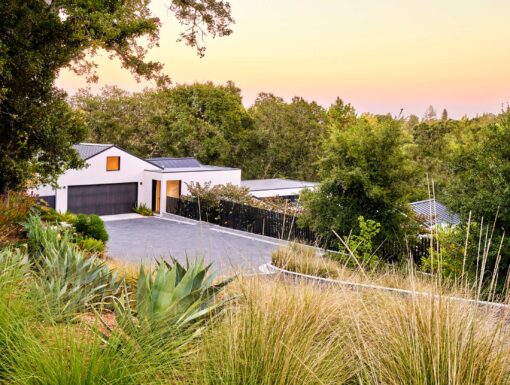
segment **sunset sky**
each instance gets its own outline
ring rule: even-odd
[[[510,0],[504,0],[298,0],[234,0],[230,1],[235,22],[234,33],[228,37],[207,40],[207,57],[200,59],[194,50],[176,41],[181,27],[165,6],[169,2],[153,0],[153,14],[161,19],[160,46],[150,51],[149,58],[165,63],[165,71],[176,84],[210,80],[220,84],[232,79],[242,90],[244,105],[250,105],[260,91],[271,92],[288,100],[296,95],[315,101],[327,107],[338,96],[354,105],[359,112],[390,113],[397,115],[402,107],[405,114],[423,114],[428,105],[434,105],[439,112],[446,107],[452,117],[488,112],[498,112],[510,99]],[[137,83],[127,71],[121,69],[118,61],[110,61],[105,53],[98,58],[100,82],[93,89],[109,84],[133,91],[152,86],[148,82]],[[71,93],[86,85],[85,80],[64,70],[56,84]]]

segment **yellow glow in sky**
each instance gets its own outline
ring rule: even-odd
[[[338,96],[354,105],[359,112],[390,113],[397,115],[402,107],[405,114],[423,114],[428,105],[434,105],[438,111],[447,108],[451,116],[472,115],[485,112],[498,112],[510,99],[510,0],[307,0],[230,0],[235,21],[233,36],[207,40],[206,58],[199,59],[192,49],[176,41],[181,27],[167,9],[163,0],[154,0],[152,6],[153,14],[161,19],[160,46],[150,51],[149,58],[164,63],[166,71],[176,84],[210,80],[220,84],[232,79],[242,90],[245,105],[250,105],[259,92],[272,92],[287,99],[297,95],[327,106]],[[147,82],[136,83],[130,73],[121,69],[118,61],[110,61],[105,53],[98,58],[100,82],[93,89],[109,84],[133,91],[153,86]],[[62,72],[56,84],[71,93],[86,85],[85,80],[66,70]]]

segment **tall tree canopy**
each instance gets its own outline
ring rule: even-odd
[[[186,85],[181,85],[164,92],[164,96],[168,101],[168,109],[160,135],[161,146],[167,155],[180,156],[195,156],[203,162],[211,164],[241,166],[240,162],[243,151],[243,137],[251,127],[250,119],[242,103],[240,91],[231,81],[224,85],[215,86],[211,83]]]
[[[54,82],[60,69],[71,65],[76,72],[94,79],[94,65],[90,60],[98,49],[103,49],[121,60],[123,66],[131,71],[135,76],[153,80],[160,85],[168,84],[169,78],[163,74],[161,63],[145,61],[146,48],[137,45],[137,38],[144,36],[149,40],[149,47],[157,43],[159,28],[159,20],[151,16],[147,0],[80,1],[76,0],[9,0],[0,2],[0,194],[7,190],[23,188],[29,183],[51,182],[65,168],[78,166],[80,162],[75,152],[70,149],[70,145],[79,141],[85,136],[84,126],[81,121],[65,103],[65,94],[54,87]],[[173,0],[168,5],[181,23],[188,27],[180,37],[188,44],[197,48],[199,55],[203,54],[203,48],[199,43],[205,33],[223,36],[231,33],[229,26],[232,21],[228,3],[216,0],[199,0],[193,1]]]
[[[324,143],[322,157],[319,164],[321,181],[318,191],[305,193],[303,198],[307,213],[306,221],[313,226],[315,230],[326,238],[330,238],[333,230],[345,236],[352,230],[358,230],[358,217],[361,216],[381,223],[381,234],[388,239],[403,234],[408,217],[404,214],[408,212],[408,198],[411,187],[408,181],[413,174],[413,165],[405,149],[406,138],[403,131],[401,122],[390,118],[376,118],[372,116],[363,116],[344,127],[331,127],[329,139]]]
[[[153,157],[162,155],[163,151],[160,141],[160,129],[164,122],[169,106],[168,100],[161,92],[153,91],[147,91],[131,94],[114,86],[112,87],[104,87],[98,95],[91,94],[88,90],[82,90],[72,97],[72,104],[75,109],[84,116],[88,129],[87,141],[97,143],[113,143],[141,157]]]
[[[316,163],[319,158],[320,147],[325,135],[326,127],[325,123],[326,113],[324,109],[315,102],[308,102],[300,97],[294,97],[290,103],[286,103],[283,99],[268,93],[261,93],[249,111],[254,121],[255,128],[262,150],[259,156],[258,169],[252,173],[262,178],[284,177],[305,180],[317,180],[317,167]]]
[[[498,212],[498,227],[502,228],[508,233],[510,226],[510,111],[507,111],[496,119],[487,124],[473,125],[464,129],[464,135],[448,164],[452,172],[451,178],[446,186],[445,198],[450,207],[466,217],[471,210],[473,219],[478,220],[484,217],[485,221],[493,219]]]

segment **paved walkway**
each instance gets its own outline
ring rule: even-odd
[[[184,262],[187,255],[190,260],[203,257],[207,263],[213,263],[212,269],[221,274],[226,274],[238,271],[257,271],[260,265],[270,262],[272,252],[287,242],[243,232],[236,231],[201,222],[195,222],[177,218],[143,217],[132,218],[106,221],[105,225],[110,237],[108,244],[108,255],[119,260],[136,262],[143,260],[150,260],[172,256]]]
[[[138,219],[143,218],[145,217],[141,215],[136,213],[125,213],[127,214],[107,215],[101,216],[101,219],[105,222],[116,221],[120,220],[133,219]]]

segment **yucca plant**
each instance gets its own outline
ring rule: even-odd
[[[36,294],[40,294],[46,302],[51,313],[55,316],[68,316],[81,311],[88,311],[118,293],[122,283],[103,261],[94,256],[88,257],[72,243],[68,231],[57,226],[45,226],[38,217],[33,216],[28,219],[26,226],[29,242],[29,254],[36,272]]]

